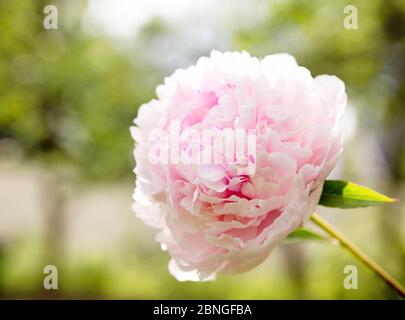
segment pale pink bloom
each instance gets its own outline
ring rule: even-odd
[[[148,225],[158,229],[157,240],[172,256],[168,269],[179,280],[212,280],[219,273],[237,273],[249,270],[263,262],[276,245],[280,244],[292,231],[304,225],[308,220],[319,200],[324,179],[333,168],[342,149],[341,138],[341,119],[347,100],[344,83],[335,76],[323,75],[313,78],[306,68],[298,66],[294,58],[287,54],[270,55],[260,60],[246,53],[213,51],[209,57],[201,57],[195,66],[178,70],[156,89],[158,99],[141,106],[131,131],[136,142],[135,155],[137,184],[135,189],[133,209],[138,217]],[[192,128],[198,132],[228,128],[235,129],[254,129],[256,133],[256,153],[254,158],[235,153],[233,161],[224,161],[214,164],[150,163],[151,147],[168,148],[170,124],[176,121],[180,124],[180,132]],[[197,146],[201,151],[208,147],[192,137],[180,140],[180,150],[187,150]],[[241,174],[240,166],[254,163],[254,169]]]

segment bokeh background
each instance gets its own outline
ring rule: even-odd
[[[129,129],[140,105],[154,97],[154,87],[178,67],[186,67],[213,50],[245,50],[259,57],[278,52],[287,52],[294,55],[299,63],[309,68],[313,74],[335,74],[345,81],[350,100],[345,120],[345,151],[332,175],[369,186],[394,197],[403,199],[402,203],[374,209],[338,210],[319,208],[319,212],[350,237],[403,283],[405,283],[405,45],[405,2],[401,0],[300,1],[224,0],[122,0],[62,1],[0,0],[0,298],[91,298],[270,299],[397,299],[398,295],[344,250],[336,246],[322,243],[282,244],[264,264],[252,271],[241,275],[219,277],[218,281],[203,283],[180,283],[167,272],[168,254],[159,250],[152,231],[136,219],[130,208],[134,184],[132,148]],[[48,291],[43,288],[43,267],[49,264],[57,265],[59,273],[58,290]],[[344,266],[357,265],[359,272],[359,289],[347,290],[343,288]],[[58,30],[44,30],[44,6],[54,3],[58,9]],[[343,27],[344,7],[351,4],[358,8],[358,29],[348,30]]]

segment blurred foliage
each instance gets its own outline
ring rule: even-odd
[[[20,150],[25,161],[37,161],[44,166],[67,166],[91,183],[133,177],[132,141],[129,135],[129,128],[139,106],[153,97],[156,84],[162,82],[164,68],[160,60],[169,53],[156,50],[161,43],[178,41],[161,19],[151,20],[136,38],[128,39],[129,52],[101,33],[83,32],[81,18],[87,1],[56,1],[59,12],[59,31],[45,31],[42,25],[43,9],[49,1],[0,0],[0,157],[7,156],[7,152]],[[310,0],[268,0],[268,9],[264,21],[253,22],[232,34],[233,42],[228,49],[245,50],[258,57],[282,51],[293,54],[301,65],[308,67],[313,74],[335,74],[346,82],[351,104],[358,110],[360,131],[375,134],[384,153],[389,177],[376,188],[397,198],[405,178],[405,106],[405,0],[338,0],[334,1]],[[111,254],[94,253],[71,258],[59,251],[60,291],[48,293],[42,289],[42,269],[52,239],[36,238],[29,234],[26,239],[0,244],[0,297],[151,298],[230,298],[281,299],[310,298],[381,299],[398,297],[369,271],[358,265],[362,290],[345,290],[342,285],[342,269],[347,264],[357,264],[354,259],[339,249],[326,245],[310,244],[301,262],[291,261],[279,247],[269,262],[247,274],[220,277],[216,282],[198,283],[180,283],[170,276],[167,270],[168,257],[152,244],[152,239],[131,244]],[[401,235],[401,212],[392,210],[389,217],[381,215],[382,233],[374,232],[370,242],[361,232],[370,231],[362,227],[362,217],[353,218],[358,240],[370,246],[395,273],[401,280],[405,280],[403,265],[405,250]],[[347,30],[343,28],[344,7],[349,4],[357,6],[359,15],[359,29]],[[345,178],[358,177],[347,157]],[[205,52],[190,52],[188,56],[207,54],[212,48],[206,48]],[[253,7],[259,0],[244,3]],[[379,251],[372,246],[381,243]],[[10,149],[6,141],[17,147]]]
[[[290,275],[285,269],[286,265],[281,254],[282,247],[277,248],[273,254],[271,261],[248,273],[238,275],[222,276],[214,282],[178,282],[167,271],[167,258],[164,254],[154,255],[122,251],[105,257],[95,255],[79,256],[74,259],[69,259],[59,264],[58,271],[59,276],[58,285],[59,290],[53,291],[41,290],[43,277],[42,271],[43,265],[41,253],[46,244],[37,240],[28,242],[18,242],[9,248],[10,253],[4,262],[2,287],[8,297],[65,298],[94,298],[107,297],[121,299],[280,299],[373,299],[398,298],[394,292],[384,293],[385,284],[374,274],[360,264],[356,264],[349,255],[342,254],[343,250],[330,250],[330,245],[308,244],[311,255],[307,257],[308,268],[302,283],[303,287],[299,288]],[[342,284],[344,276],[342,270],[346,264],[354,264],[358,267],[361,290],[345,290]],[[322,263],[310,264],[312,258],[319,262],[318,255],[323,255]],[[3,276],[7,271],[7,277]]]
[[[47,1],[17,1],[5,0],[0,3],[0,138],[14,138],[24,151],[25,157],[40,157],[41,161],[66,162],[81,170],[83,176],[93,178],[118,178],[128,174],[133,166],[129,128],[139,105],[152,97],[155,84],[154,70],[143,61],[141,55],[136,55],[136,59],[130,59],[115,49],[113,43],[106,38],[91,36],[81,31],[80,16],[65,16],[60,14],[59,30],[47,31],[42,27],[43,11]],[[60,13],[72,3],[62,1],[57,4]],[[81,12],[80,3],[76,1],[76,11]]]

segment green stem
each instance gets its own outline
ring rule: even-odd
[[[346,248],[356,257],[360,260],[368,267],[372,270],[388,284],[400,294],[403,299],[405,296],[405,288],[396,280],[366,254],[356,245],[344,235],[338,231],[319,215],[315,213],[310,217],[312,221],[321,228],[334,238],[338,240],[342,246]]]

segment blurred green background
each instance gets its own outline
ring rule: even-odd
[[[316,243],[281,245],[263,265],[245,274],[219,277],[218,281],[203,283],[180,283],[170,276],[167,269],[169,258],[154,241],[153,231],[136,219],[130,208],[134,183],[132,147],[128,129],[140,105],[154,97],[154,87],[178,67],[186,67],[211,50],[245,50],[259,57],[278,52],[289,52],[314,74],[337,74],[346,84],[350,101],[345,120],[345,151],[332,175],[366,185],[397,198],[405,199],[405,1],[368,0],[334,1],[188,0],[54,1],[0,0],[0,298],[92,298],[269,299],[397,299],[398,295],[344,250],[332,245]],[[405,282],[405,206],[403,201],[396,205],[379,208],[340,211],[321,208],[318,211],[349,236],[404,284]],[[343,286],[345,265],[357,265],[359,272],[359,289],[346,291]],[[58,266],[59,290],[45,290],[43,269],[48,263]],[[54,3],[58,10],[58,30],[44,30],[44,6]],[[358,11],[358,29],[344,29],[345,5],[355,5]]]

